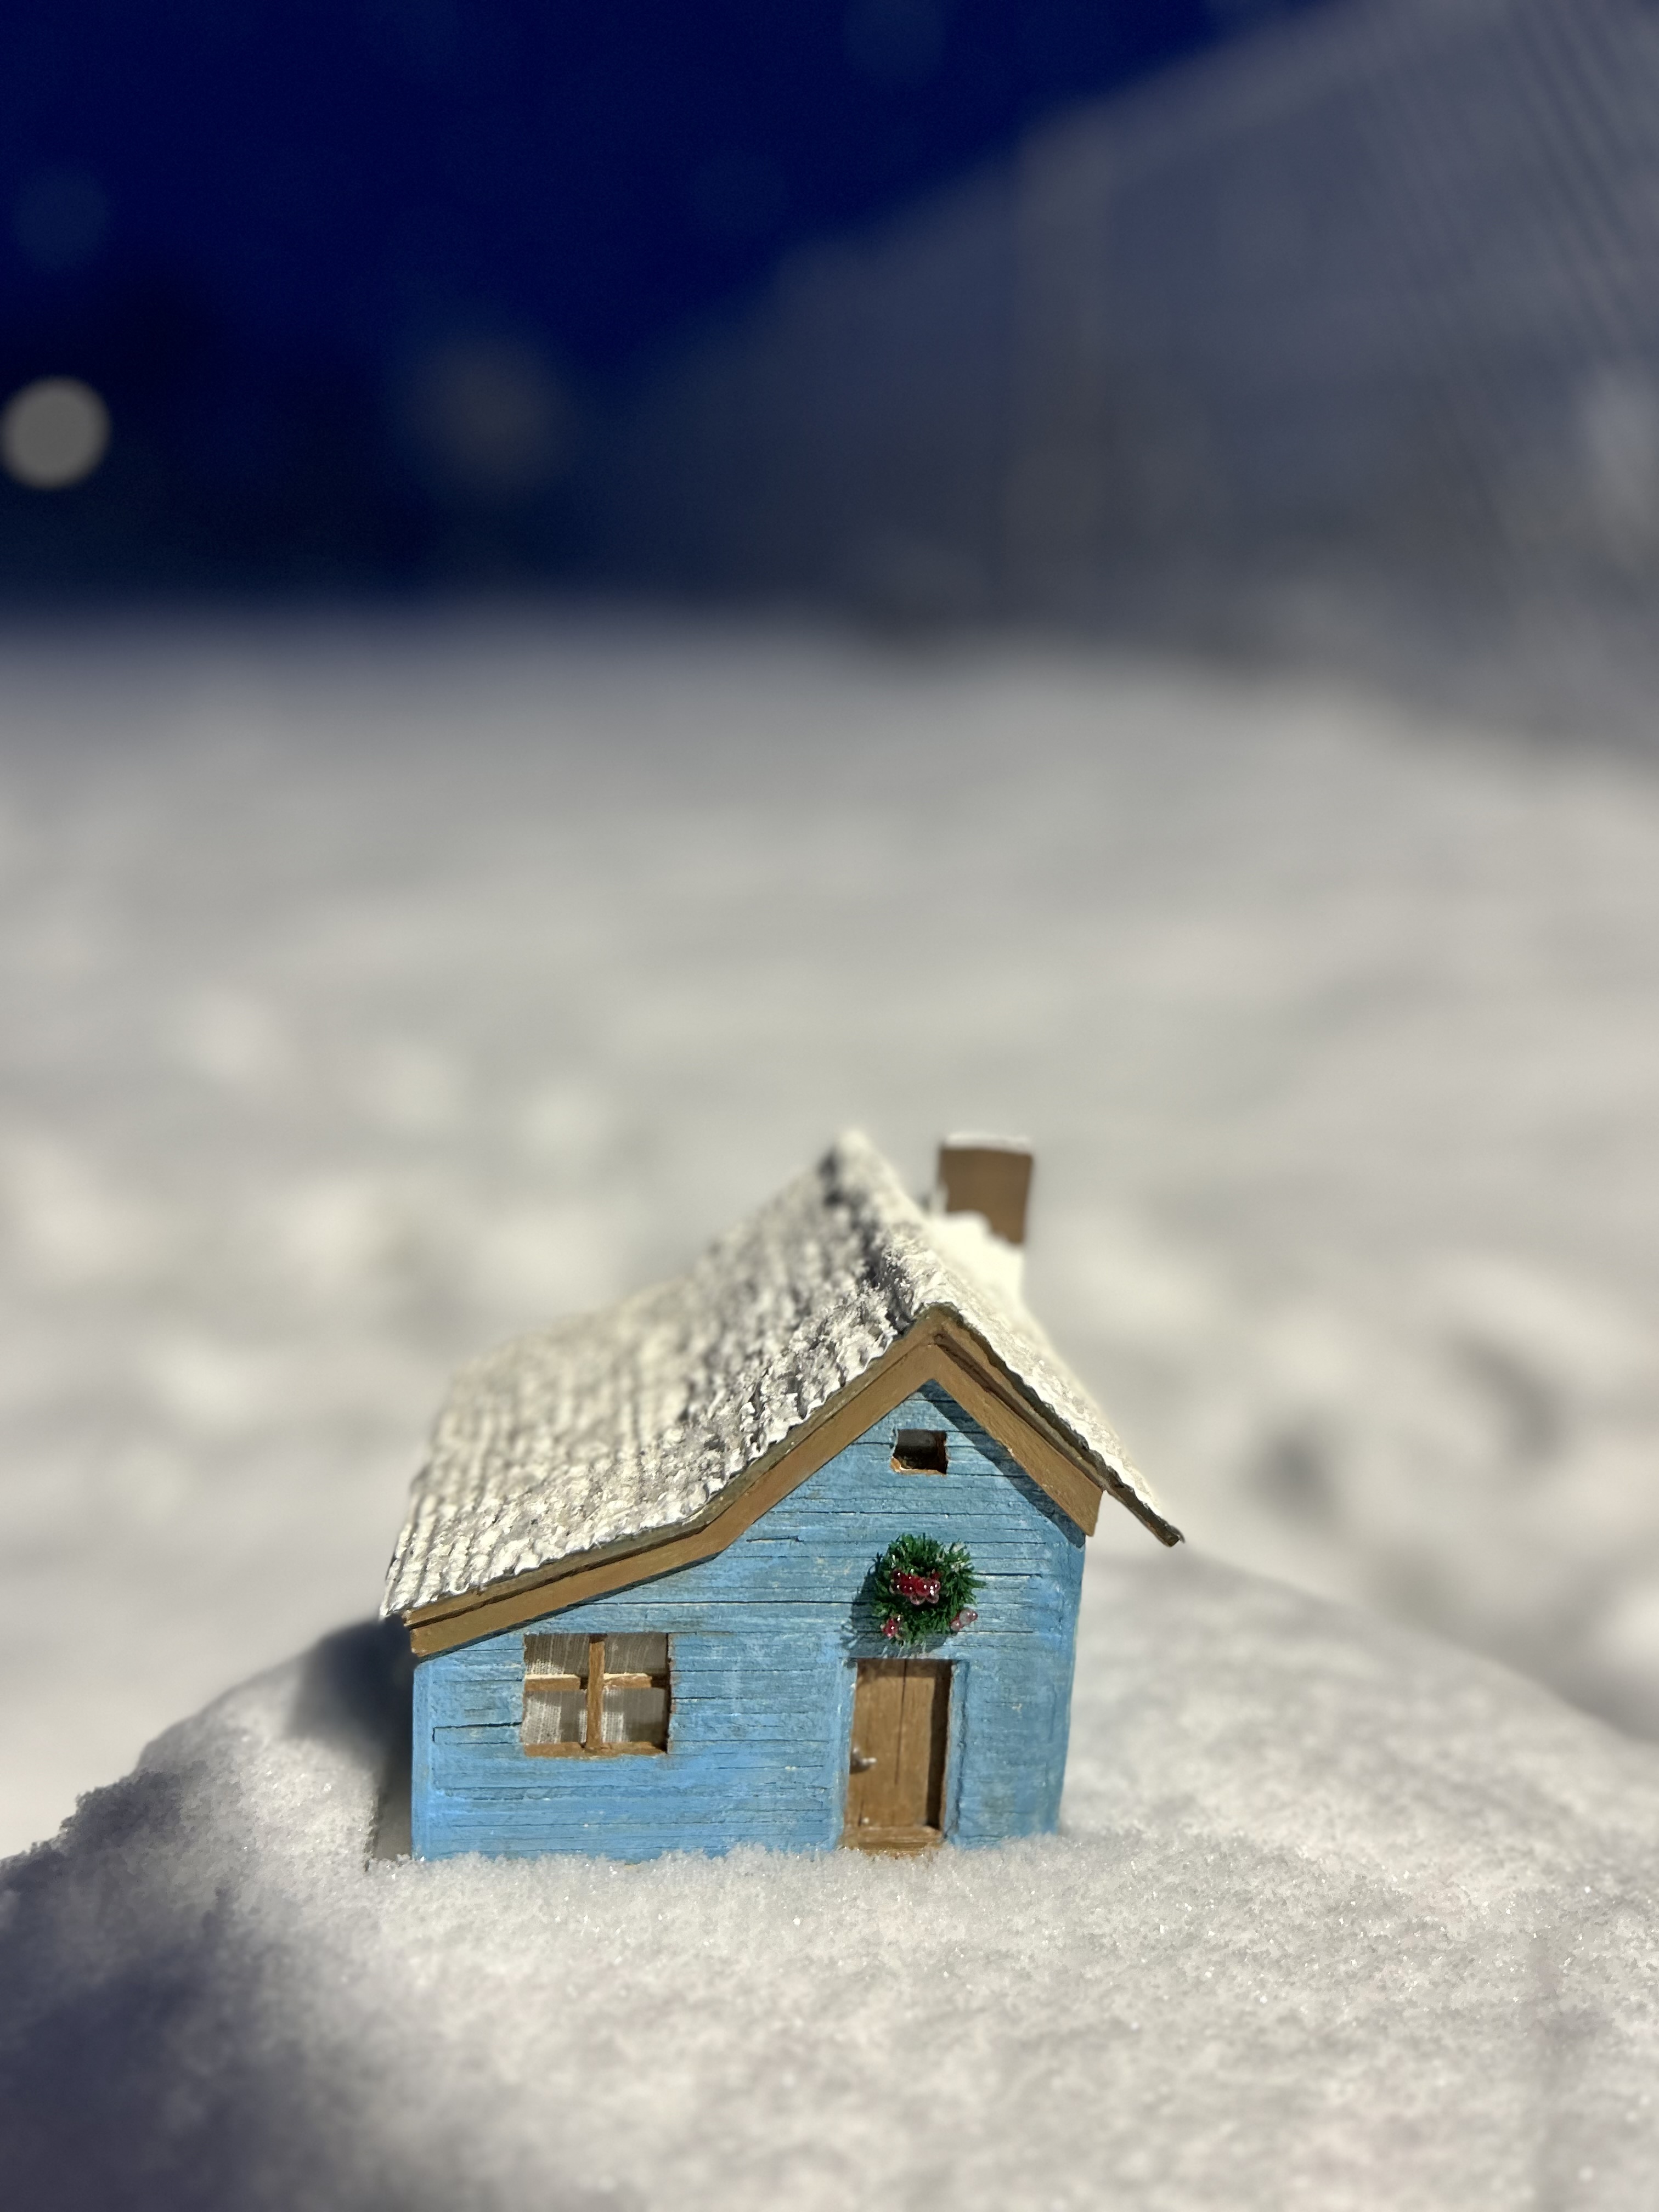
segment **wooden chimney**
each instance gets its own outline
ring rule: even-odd
[[[984,1216],[994,1235],[1012,1246],[1024,1247],[1027,1210],[1034,1164],[1031,1151],[1023,1140],[976,1135],[948,1137],[939,1147],[937,1177],[941,1208],[945,1213],[972,1212]]]

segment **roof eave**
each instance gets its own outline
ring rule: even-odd
[[[878,1358],[731,1481],[693,1519],[636,1533],[479,1588],[400,1610],[416,1656],[429,1656],[697,1562],[724,1549],[767,1510],[927,1381],[937,1382],[1003,1444],[1024,1471],[1086,1534],[1094,1533],[1102,1494],[1115,1498],[1166,1546],[1182,1541],[1181,1533],[1133,1486],[1125,1470],[1107,1463],[1054,1418],[954,1309],[942,1304],[927,1307]]]

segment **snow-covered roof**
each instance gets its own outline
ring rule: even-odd
[[[507,1345],[463,1370],[444,1405],[388,1574],[383,1611],[408,1612],[704,1517],[724,1490],[860,1376],[930,1310],[955,1316],[1100,1483],[1161,1524],[1158,1505],[1101,1413],[1010,1289],[1008,1276],[975,1265],[962,1218],[925,1214],[874,1146],[854,1133],[715,1244],[684,1275]]]

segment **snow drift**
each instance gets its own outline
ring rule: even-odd
[[[0,2119],[12,2203],[64,2208],[546,2208],[1089,2207],[1646,2206],[1658,2151],[1659,1920],[1652,1890],[1659,1759],[1487,1662],[1189,1557],[1091,1566],[1064,1828],[1057,1838],[906,1864],[854,1856],[418,1864],[371,1854],[404,1711],[396,1637],[367,1626],[327,1639],[163,1735],[126,1781],[87,1797],[58,1841],[9,1863],[0,1898]]]

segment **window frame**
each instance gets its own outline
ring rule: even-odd
[[[672,1639],[664,1636],[665,1663],[661,1672],[605,1671],[605,1634],[588,1634],[586,1674],[538,1673],[532,1669],[529,1648],[532,1636],[527,1632],[524,1640],[523,1697],[520,1729],[520,1748],[526,1756],[585,1759],[635,1755],[663,1756],[667,1753],[672,1712]],[[607,1743],[603,1741],[604,1696],[607,1688],[660,1688],[665,1699],[660,1742],[626,1741]],[[532,1697],[538,1690],[566,1693],[586,1690],[586,1740],[532,1744],[524,1741],[524,1729]],[[627,1630],[617,1635],[641,1633]]]

